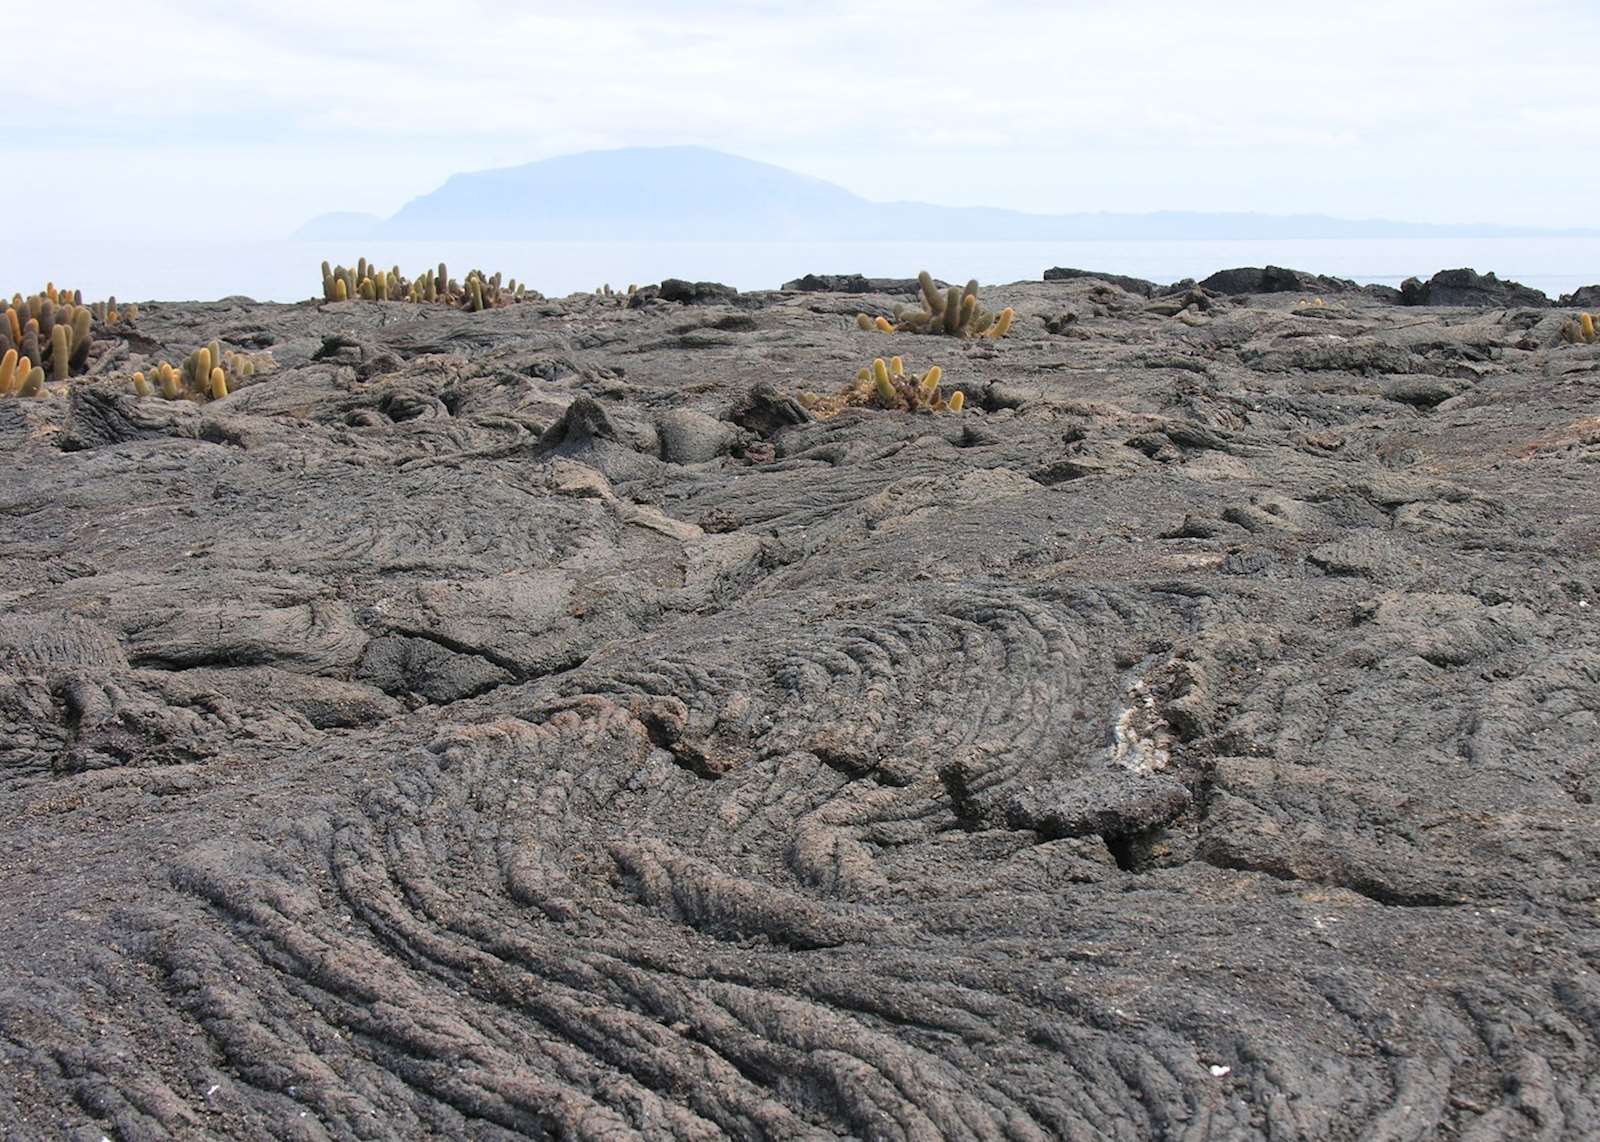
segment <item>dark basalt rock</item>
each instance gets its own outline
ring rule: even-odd
[[[1187,787],[1167,774],[1141,775],[1119,770],[1102,770],[1066,781],[1022,789],[1006,805],[1006,818],[1011,827],[1033,830],[1048,839],[1073,836],[1123,837],[1148,831],[1171,822],[1191,806],[1193,798]]]
[[[1331,293],[1339,294],[1359,292],[1362,288],[1353,281],[1273,266],[1240,268],[1218,271],[1198,283],[1204,288],[1228,295],[1242,295],[1290,292]]]
[[[130,393],[78,385],[68,393],[68,411],[57,443],[62,449],[72,451],[94,449],[136,440],[162,439],[172,436],[178,421],[193,422],[199,419],[199,407],[187,402],[165,402],[141,401]]]
[[[1513,281],[1503,281],[1493,273],[1480,274],[1468,268],[1439,271],[1425,283],[1413,276],[1401,285],[1402,304],[1410,306],[1467,307],[1481,308],[1548,307],[1551,300],[1540,291]]]
[[[589,295],[474,314],[410,305],[151,305],[106,371],[0,404],[0,1131],[10,1138],[1412,1138],[1600,1138],[1596,885],[1600,885],[1600,507],[1592,350],[1560,342],[1550,308],[1404,309],[1347,289],[1306,315],[1307,276],[1263,269],[1229,287],[1295,283],[1289,296],[1186,287],[1165,303],[1086,276],[985,288],[984,304],[1016,307],[1016,330],[999,342],[864,333],[859,292],[726,295],[685,283],[635,302]],[[126,373],[213,340],[271,339],[277,365],[208,405],[133,397]],[[967,395],[964,413],[806,412],[798,394],[840,392],[874,356],[897,353]]]
[[[688,305],[726,304],[736,301],[740,295],[738,289],[716,282],[690,282],[680,279],[668,278],[660,283],[658,295],[661,300]]]
[[[613,421],[610,412],[595,399],[580,395],[570,403],[562,416],[545,430],[538,441],[537,451],[541,453],[557,453],[563,455],[574,455],[586,451],[599,443],[621,444],[625,435]]]
[[[658,416],[655,423],[660,445],[661,459],[676,464],[695,464],[710,461],[729,452],[738,436],[737,430],[727,422],[693,409],[671,409]]]
[[[837,275],[808,274],[783,284],[782,290],[792,292],[827,292],[851,294],[872,293],[911,295],[920,293],[920,286],[917,278],[869,278],[859,274]]]
[[[450,703],[480,694],[514,681],[512,673],[476,655],[458,652],[423,638],[382,637],[371,640],[355,677],[387,693],[400,696],[415,694],[435,703]]]
[[[1043,281],[1072,281],[1091,279],[1114,285],[1128,292],[1147,297],[1154,297],[1162,289],[1157,284],[1143,279],[1122,275],[1064,267],[1054,267],[1044,271]]]
[[[791,395],[783,393],[768,383],[762,382],[753,386],[731,406],[727,417],[736,424],[764,438],[769,437],[782,428],[806,423],[812,420],[811,414]]]
[[[1573,307],[1594,310],[1600,309],[1600,284],[1582,287],[1570,294],[1564,295],[1560,298],[1559,304],[1564,307]]]

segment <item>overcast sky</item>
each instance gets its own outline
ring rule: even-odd
[[[868,197],[1051,211],[1180,209],[1303,212],[1422,221],[1596,225],[1600,199],[1600,5],[1570,0],[1345,0],[1341,4],[1125,0],[839,0],[482,2],[467,0],[76,0],[69,7],[17,3],[5,18],[9,38],[52,66],[0,68],[9,177],[0,181],[0,217],[65,219],[88,235],[277,237],[325,210],[389,213],[456,173],[600,147],[684,143],[709,145],[830,179]]]

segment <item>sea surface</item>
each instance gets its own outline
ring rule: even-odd
[[[1487,239],[1188,241],[774,243],[630,242],[304,242],[0,241],[0,288],[5,294],[40,289],[47,280],[81,290],[86,297],[131,300],[211,300],[234,294],[287,303],[320,295],[320,261],[352,263],[363,255],[412,275],[443,260],[457,277],[470,267],[500,272],[552,297],[609,284],[618,290],[671,277],[725,282],[742,290],[769,289],[807,273],[857,273],[910,278],[923,268],[952,282],[975,277],[985,284],[1039,279],[1046,267],[1065,266],[1130,275],[1165,283],[1237,266],[1278,265],[1370,283],[1397,285],[1412,274],[1425,278],[1443,268],[1469,267],[1538,288],[1554,298],[1600,280],[1600,238]]]

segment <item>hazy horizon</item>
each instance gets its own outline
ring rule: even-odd
[[[1587,224],[1600,165],[1600,98],[1592,90],[1592,56],[1600,15],[1538,0],[1511,6],[1477,2],[1349,3],[1339,17],[1248,0],[1225,13],[1161,0],[1134,8],[1093,0],[1048,6],[1000,0],[974,20],[969,5],[926,0],[910,20],[902,6],[817,0],[802,11],[776,2],[532,4],[516,11],[468,0],[442,18],[436,5],[359,0],[333,9],[300,0],[243,0],[222,10],[187,0],[83,1],[74,6],[71,84],[41,84],[13,67],[0,80],[14,124],[9,152],[14,167],[42,177],[0,180],[0,208],[13,218],[37,212],[42,183],[53,213],[79,238],[257,240],[279,238],[317,215],[344,210],[386,216],[455,175],[591,149],[688,144],[713,147],[828,180],[873,201],[911,201],[1045,213],[1183,211],[1326,215],[1339,218],[1560,228]],[[55,43],[61,25],[37,6],[11,15],[20,43]]]

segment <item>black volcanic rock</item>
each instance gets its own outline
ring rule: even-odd
[[[689,305],[705,305],[731,302],[738,298],[739,291],[733,287],[714,282],[689,282],[685,280],[669,278],[660,283],[658,295],[661,300]]]
[[[1044,271],[1043,280],[1048,282],[1055,281],[1072,281],[1084,279],[1093,279],[1117,286],[1125,291],[1146,297],[1153,297],[1161,289],[1156,283],[1130,276],[1063,267],[1053,267]]]
[[[1516,282],[1500,280],[1494,273],[1479,274],[1468,267],[1437,272],[1426,284],[1414,276],[1401,285],[1402,304],[1410,306],[1469,307],[1479,308],[1548,307],[1552,302],[1543,292]]]
[[[984,287],[985,307],[1014,306],[1018,329],[995,343],[859,331],[860,294],[752,294],[694,309],[587,295],[481,311],[381,302],[148,306],[134,340],[96,336],[88,374],[0,404],[0,1127],[10,1139],[1051,1139],[1591,1139],[1600,1134],[1596,886],[1600,884],[1600,511],[1591,352],[1559,341],[1554,310],[1401,309],[1352,292],[1310,322],[1274,293],[1174,313],[1094,279]],[[216,339],[233,350],[269,337],[275,362],[210,404],[135,397],[130,372]],[[940,366],[965,411],[915,414],[821,404],[880,352]],[[1070,312],[1072,338],[1043,336],[1045,318]]]
[[[792,395],[781,392],[767,382],[758,382],[733,403],[728,413],[728,420],[764,438],[771,436],[783,428],[805,423],[812,419],[811,415]]]
[[[1244,295],[1289,292],[1341,293],[1359,292],[1362,288],[1354,281],[1273,266],[1236,268],[1217,272],[1198,283],[1204,288],[1228,295]]]
[[[614,423],[606,409],[591,397],[579,396],[570,403],[561,417],[548,427],[540,437],[537,448],[540,453],[556,453],[562,455],[581,455],[599,443],[622,444],[624,435]]]
[[[869,278],[859,274],[837,275],[825,275],[807,274],[800,278],[784,283],[780,289],[790,292],[828,292],[852,294],[874,293],[911,295],[919,292],[920,286],[917,278]]]
[[[1403,294],[1399,288],[1382,284],[1370,283],[1361,287],[1363,293],[1375,300],[1390,305],[1398,305],[1403,304]]]
[[[1559,305],[1569,307],[1579,307],[1587,309],[1600,308],[1600,284],[1582,287],[1570,294],[1564,295],[1560,298]]]
[[[1140,776],[1123,770],[1107,770],[1092,774],[1074,776],[1072,781],[1048,782],[1018,790],[1004,807],[1005,817],[1011,827],[1032,830],[1047,838],[1093,834],[1114,837],[1125,836],[1159,827],[1180,815],[1192,802],[1192,795],[1182,783],[1165,775]]]

